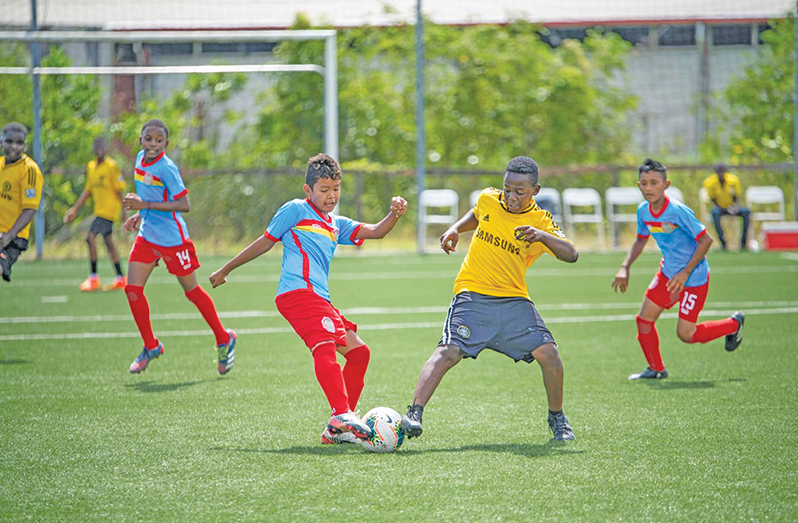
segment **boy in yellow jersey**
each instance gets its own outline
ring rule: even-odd
[[[574,434],[562,409],[563,389],[563,367],[556,343],[529,296],[525,280],[526,271],[544,252],[570,264],[578,260],[578,252],[572,242],[565,237],[549,212],[538,208],[533,198],[539,191],[537,164],[532,158],[520,156],[513,159],[507,165],[502,190],[490,188],[482,192],[475,206],[441,236],[441,247],[448,255],[456,249],[460,233],[476,229],[469,249],[454,283],[454,294],[437,348],[422,369],[415,391],[413,401],[402,421],[405,434],[410,438],[422,435],[422,412],[446,372],[464,358],[476,358],[483,349],[488,348],[504,354],[516,361],[537,361],[541,368],[549,406],[548,422],[556,440],[574,440]]]
[[[10,281],[11,267],[17,260],[20,254],[27,249],[31,222],[39,206],[42,194],[43,177],[39,168],[34,160],[24,154],[26,144],[27,128],[20,123],[9,123],[4,127],[0,136],[5,157],[0,158],[0,274],[5,281]]]
[[[87,234],[86,241],[88,245],[91,271],[88,277],[79,287],[81,291],[93,291],[100,288],[100,280],[97,274],[97,259],[96,234],[102,235],[116,271],[116,277],[113,283],[105,286],[103,290],[123,289],[127,283],[121,268],[119,254],[113,239],[113,223],[122,211],[122,220],[126,220],[126,214],[122,206],[122,192],[127,186],[116,162],[106,155],[108,147],[105,138],[99,137],[94,140],[93,149],[96,159],[88,163],[85,189],[77,201],[67,212],[64,217],[64,223],[72,222],[83,205],[91,196],[94,201],[94,219]]]

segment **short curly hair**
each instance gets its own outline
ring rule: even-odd
[[[142,126],[141,131],[142,136],[148,127],[157,127],[163,130],[166,135],[167,140],[169,136],[169,130],[166,124],[162,120],[158,119],[150,119]]]
[[[28,131],[27,127],[20,123],[16,122],[12,122],[5,125],[2,130],[2,134],[5,135],[9,133],[20,133],[27,137]]]
[[[310,158],[308,162],[307,167],[305,182],[308,186],[312,188],[318,180],[322,178],[334,180],[341,180],[341,171],[337,162],[331,156],[321,153]]]
[[[537,163],[532,158],[524,156],[519,156],[510,160],[506,168],[506,172],[510,172],[514,173],[527,175],[532,186],[538,185],[539,172]]]

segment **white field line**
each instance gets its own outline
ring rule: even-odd
[[[68,316],[44,316],[0,317],[0,324],[40,323],[96,323],[128,321],[132,318],[130,314],[114,315]],[[436,314],[445,314],[448,309],[445,305],[433,307],[364,307],[343,309],[342,313],[349,317],[368,315]],[[541,313],[545,314],[551,311],[626,309],[638,309],[641,303],[637,301],[632,303],[569,303],[536,305]],[[760,307],[798,307],[798,301],[750,301],[748,302],[728,302],[724,303],[732,310],[743,310]],[[250,310],[248,311],[219,312],[220,318],[228,319],[251,318],[268,318],[281,317],[276,310],[270,311]],[[198,312],[191,313],[179,313],[157,314],[151,316],[151,321],[188,320],[203,320]]]
[[[48,334],[16,334],[0,336],[0,341],[27,341],[48,340],[81,339],[136,338],[140,337],[139,332],[116,332],[94,333],[85,332],[83,333]],[[569,316],[546,319],[546,324],[600,322],[633,322],[635,314],[622,314],[620,315],[588,316]],[[442,321],[431,322],[388,323],[376,324],[359,324],[359,332],[364,332],[376,330],[402,330],[442,328]],[[778,307],[780,308],[749,309],[744,312],[749,316],[754,315],[793,314],[798,313],[798,307]],[[246,329],[236,329],[237,334],[278,334],[294,332],[291,327],[281,327]],[[187,330],[159,332],[159,337],[210,336],[210,331],[206,328],[199,330]],[[729,310],[706,310],[701,312],[705,316],[722,317],[729,314]],[[662,313],[661,318],[670,319],[677,318],[679,313],[673,312]]]
[[[330,275],[330,281],[406,280],[411,279],[439,279],[443,278],[454,279],[458,269],[454,267],[450,270],[442,271],[393,272],[336,273]],[[612,278],[617,271],[617,267],[590,269],[549,269],[531,270],[529,274],[532,278],[541,277],[578,277],[583,276],[594,277],[598,276]],[[720,267],[711,269],[712,274],[785,273],[791,273],[798,272],[798,264],[794,265],[756,266]],[[233,275],[228,278],[227,284],[275,283],[279,281],[278,273],[259,275]],[[34,287],[75,287],[80,283],[78,279],[45,279],[33,280],[25,282],[25,286]],[[175,278],[168,276],[157,276],[150,278],[146,285],[175,285]],[[649,271],[644,273],[642,268],[638,271],[639,277],[650,278]]]

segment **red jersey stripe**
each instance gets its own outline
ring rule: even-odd
[[[265,237],[275,242],[277,242],[282,241],[278,238],[276,238],[270,234],[269,233],[268,231],[265,231],[264,234]]]
[[[310,263],[308,256],[306,252],[303,248],[299,239],[295,232],[292,230],[290,231],[299,250],[302,256],[303,262],[303,267],[302,272],[303,278],[307,285],[307,290],[313,291],[313,287],[309,279]]]
[[[148,167],[153,165],[159,161],[160,159],[164,157],[166,151],[162,151],[158,156],[151,161],[152,162],[146,163],[144,156],[143,158],[142,156],[142,167]]]

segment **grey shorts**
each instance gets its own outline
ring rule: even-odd
[[[495,297],[467,291],[457,294],[452,300],[447,316],[439,346],[453,344],[465,352],[466,357],[476,358],[483,349],[488,348],[503,354],[515,360],[530,362],[534,360],[532,352],[539,347],[547,343],[556,343],[534,305],[529,299],[514,297]]]
[[[99,234],[106,237],[112,234],[113,230],[113,222],[107,219],[99,217],[95,217],[90,227],[89,232],[95,234]]]

